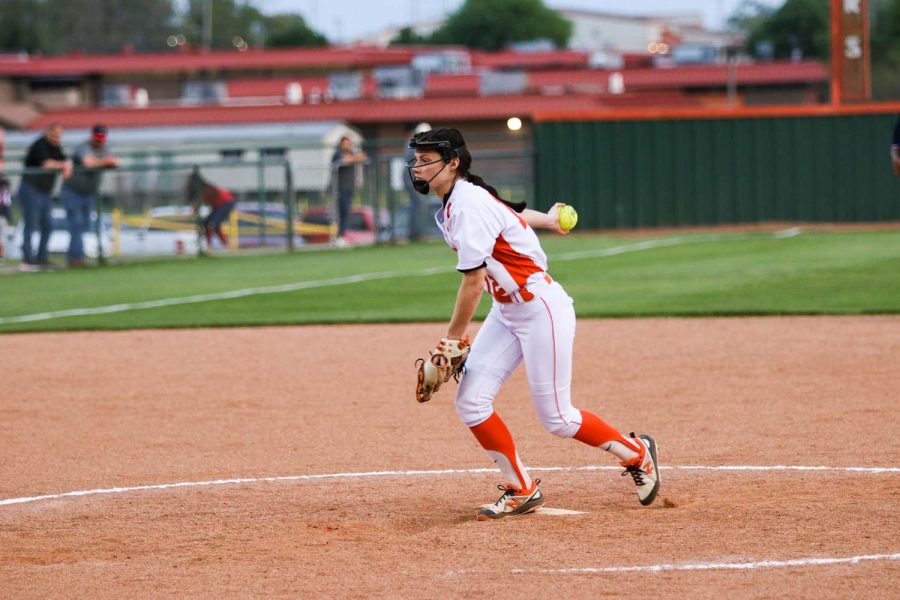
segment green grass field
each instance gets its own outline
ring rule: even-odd
[[[0,276],[0,332],[329,323],[445,321],[451,313],[460,276],[454,270],[455,256],[441,241],[426,244],[260,255],[221,255],[212,257],[140,262],[83,270],[36,273],[12,273]],[[568,289],[580,317],[899,313],[900,309],[900,230],[859,233],[805,233],[787,238],[768,234],[689,234],[641,238],[592,235],[546,236],[542,240],[550,259],[550,273]],[[105,313],[62,316],[53,313],[154,301],[169,304],[150,308],[130,306]],[[177,299],[249,289],[238,297],[187,302]],[[491,303],[485,297],[478,312],[482,317]],[[288,291],[273,290],[271,286],[288,286]]]

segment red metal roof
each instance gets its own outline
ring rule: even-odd
[[[626,91],[656,91],[667,90],[678,91],[692,87],[726,87],[728,80],[728,67],[724,65],[705,65],[661,68],[627,69],[619,71],[623,75]],[[817,62],[783,62],[738,65],[736,69],[736,80],[739,85],[820,83],[829,80],[825,66]],[[558,70],[546,70],[541,69],[527,72],[527,90],[532,93],[542,93],[553,89],[560,93],[568,92],[583,93],[606,93],[608,89],[608,80],[613,70],[572,69]],[[480,80],[478,75],[433,74],[428,77],[425,94],[429,96],[450,95],[474,96],[479,94]]]
[[[228,98],[272,97],[283,98],[288,84],[295,82],[300,83],[304,94],[309,94],[311,90],[316,89],[323,93],[329,88],[329,77],[286,77],[267,79],[232,79],[227,82]],[[425,92],[426,96],[478,96],[480,91],[480,76],[473,74],[456,75],[446,74],[431,74],[426,79]],[[375,97],[377,91],[373,78],[368,75],[363,77],[362,96],[368,98]]]
[[[674,88],[718,86],[726,86],[728,81],[728,67],[724,65],[702,65],[665,68],[623,70],[625,89]],[[806,62],[783,62],[743,64],[737,65],[735,74],[738,85],[778,84],[797,83],[817,83],[826,81],[830,78],[825,65],[819,62],[808,61]]]
[[[560,68],[564,67],[571,68],[581,67],[586,68],[589,62],[590,53],[565,50],[557,50],[545,52],[513,52],[509,51],[497,52],[471,52],[472,66],[477,67],[496,68],[500,69],[507,68],[515,68],[530,69],[554,67]]]
[[[725,64],[660,68],[626,69],[619,71],[623,76],[626,91],[658,89],[682,89],[690,87],[725,87],[728,81],[728,68]],[[736,82],[740,85],[801,83],[820,83],[828,80],[828,74],[824,64],[817,62],[746,63],[736,67]],[[536,71],[528,73],[529,89],[535,91],[549,87],[558,87],[566,89],[596,87],[605,90],[608,84],[608,78],[615,71],[607,70],[556,70],[552,71]]]
[[[429,74],[426,80],[425,92],[427,96],[449,96],[453,95],[472,96],[477,96],[480,91],[480,76],[476,74]]]
[[[0,57],[0,76],[80,76],[92,74],[159,72],[189,72],[203,69],[208,70],[263,69],[291,68],[304,69],[369,68],[379,65],[407,65],[416,54],[439,52],[447,47],[413,46],[383,48],[362,46],[321,48],[302,48],[278,50],[251,49],[247,51],[204,51],[196,49],[163,53],[126,53],[114,55],[75,54],[49,57],[22,55]],[[555,67],[568,68],[587,67],[589,53],[560,50],[549,52],[471,52],[473,66],[495,68],[522,68],[526,69]]]
[[[353,101],[314,104],[259,106],[239,106],[154,107],[141,109],[123,108],[89,109],[66,109],[46,112],[29,124],[29,128],[40,129],[54,121],[71,128],[87,128],[99,121],[116,128],[137,127],[303,121],[343,120],[355,123],[367,123],[442,120],[485,120],[504,119],[511,116],[527,117],[538,111],[587,111],[601,106],[593,96],[580,95],[552,96],[517,95],[513,96],[491,96],[466,99],[454,98],[428,98],[411,100]]]
[[[317,89],[321,93],[325,93],[329,87],[329,77],[295,77],[293,78],[252,79],[232,79],[227,82],[228,98],[276,97],[281,98],[285,96],[287,85],[295,82],[301,85],[303,93],[307,95],[312,91]],[[362,93],[364,97],[374,96],[375,92],[374,80],[369,76],[363,76]]]
[[[91,74],[136,73],[165,71],[178,72],[202,70],[271,69],[285,68],[312,69],[359,68],[380,65],[404,65],[409,63],[414,53],[407,49],[363,47],[339,47],[275,50],[222,51],[202,52],[198,51],[142,54],[96,55],[73,55],[54,57],[19,56],[0,58],[0,75],[11,76],[81,76]]]

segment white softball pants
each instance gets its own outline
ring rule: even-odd
[[[544,428],[549,432],[562,437],[573,437],[582,424],[581,412],[571,405],[571,383],[573,348],[576,324],[573,301],[558,283],[540,280],[527,288],[535,296],[530,302],[504,304],[495,301],[472,346],[455,400],[457,413],[466,426],[473,427],[482,423],[493,414],[493,402],[501,386],[524,359],[527,379],[535,409]]]

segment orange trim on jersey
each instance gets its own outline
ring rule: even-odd
[[[535,297],[525,287],[530,276],[538,272],[543,272],[543,268],[538,265],[530,258],[514,250],[501,234],[497,239],[491,256],[500,263],[508,272],[517,286],[516,290],[510,290],[506,295],[506,300],[500,296],[494,296],[499,302],[510,301],[508,297],[517,290],[524,301],[530,301]]]

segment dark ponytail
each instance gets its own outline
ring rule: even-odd
[[[504,199],[494,187],[485,182],[483,178],[470,172],[472,157],[467,147],[464,145],[458,149],[458,154],[460,161],[458,169],[458,174],[471,183],[486,190],[494,197],[509,207],[517,213],[521,213],[526,207],[526,202],[514,202]]]
[[[468,172],[465,177],[467,181],[486,190],[493,196],[518,213],[521,213],[526,207],[526,202],[513,202],[502,198],[497,190],[492,186],[488,184],[479,176]]]

